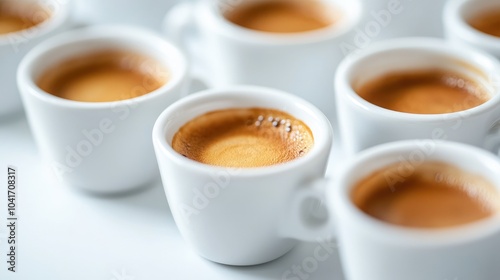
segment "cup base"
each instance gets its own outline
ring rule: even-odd
[[[239,267],[246,267],[260,265],[272,262],[284,256],[289,253],[293,249],[294,249],[298,242],[294,242],[294,243],[291,247],[287,247],[277,253],[271,254],[271,253],[257,257],[248,257],[248,259],[240,259],[232,258],[230,259],[214,257],[210,257],[201,253],[198,253],[200,257],[212,262],[222,265],[232,266]]]

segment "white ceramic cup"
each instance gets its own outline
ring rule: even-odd
[[[187,1],[185,0],[103,0],[75,0],[75,19],[81,24],[127,24],[150,29],[157,31],[161,31],[161,25],[163,17],[170,7],[180,1]]]
[[[409,176],[414,168],[426,162],[440,161],[452,165],[472,174],[479,175],[488,180],[500,191],[500,162],[497,157],[481,149],[463,144],[443,141],[425,140],[409,140],[389,143],[372,148],[361,153],[345,166],[340,176],[327,185],[325,198],[325,188],[317,190],[316,199],[323,200],[329,209],[330,218],[326,223],[330,225],[331,231],[338,239],[341,260],[347,280],[450,280],[463,279],[486,280],[497,279],[500,274],[498,262],[500,258],[500,212],[479,221],[454,227],[430,230],[402,227],[380,221],[362,212],[352,201],[351,192],[358,182],[374,172],[394,164],[401,164],[401,177]],[[313,192],[309,190],[301,190],[313,197]],[[314,230],[311,226],[304,223],[306,229]],[[322,235],[322,230],[315,235]],[[321,225],[315,227],[322,229]]]
[[[115,26],[96,26],[72,31],[54,37],[40,44],[27,54],[21,63],[18,72],[18,82],[29,123],[42,156],[58,177],[66,184],[97,193],[105,193],[129,190],[145,184],[157,176],[158,172],[150,137],[154,122],[162,110],[187,93],[187,67],[185,58],[179,50],[162,38],[146,30],[131,27]],[[165,85],[154,91],[138,97],[114,102],[80,102],[60,98],[45,92],[36,85],[36,81],[43,71],[60,63],[67,59],[101,50],[111,49],[126,50],[146,55],[154,59],[167,69],[167,73],[157,73],[161,75],[169,75],[169,80]]]
[[[443,17],[445,28],[445,34],[446,38],[453,42],[475,47],[486,51],[492,54],[498,58],[500,58],[500,38],[487,34],[477,30],[468,24],[469,19],[483,12],[496,9],[500,9],[500,2],[493,0],[449,0],[446,4]]]
[[[312,103],[323,111],[329,118],[333,120],[335,107],[332,92],[331,78],[338,64],[349,50],[343,50],[341,43],[347,41],[353,29],[359,21],[362,8],[359,0],[346,1],[334,0],[318,0],[323,3],[331,6],[341,15],[337,23],[325,28],[307,32],[288,34],[261,32],[241,27],[227,20],[223,14],[239,5],[258,0],[206,0],[194,2],[185,2],[172,8],[165,18],[164,29],[168,37],[186,49],[193,59],[195,68],[195,74],[211,87],[218,87],[239,84],[250,84],[275,88],[295,94]]]
[[[500,125],[500,65],[496,59],[486,54],[464,46],[458,46],[439,39],[419,38],[403,38],[376,43],[370,48],[359,52],[345,59],[340,65],[336,74],[335,82],[340,132],[342,143],[347,153],[353,154],[372,146],[392,141],[411,139],[438,139],[462,142],[496,151],[500,142],[500,133],[498,129]],[[361,98],[355,91],[353,87],[385,74],[393,72],[435,68],[462,73],[485,85],[490,92],[491,98],[483,104],[474,108],[453,113],[439,114],[413,114],[394,111],[377,106]],[[461,104],[449,104],[452,106]]]
[[[0,35],[0,117],[20,111],[22,106],[16,82],[16,71],[19,63],[23,57],[31,48],[44,39],[63,29],[68,28],[70,24],[71,0],[9,0],[5,3],[10,3],[14,6],[30,5],[35,4],[40,7],[30,12],[30,16],[38,18],[42,17],[46,17],[50,14],[49,18],[43,22],[30,28],[15,32]]]
[[[267,262],[282,256],[297,244],[297,239],[303,239],[308,234],[298,230],[289,218],[290,202],[296,199],[295,191],[305,188],[314,188],[315,184],[323,180],[332,143],[332,129],[328,120],[318,109],[298,97],[277,90],[257,87],[244,87],[240,86],[221,89],[214,89],[191,95],[177,102],[165,110],[158,119],[153,129],[153,141],[167,199],[175,221],[186,242],[202,256],[215,262],[233,265],[253,265]],[[250,107],[270,108],[283,111],[302,121],[311,129],[314,139],[314,146],[305,156],[285,163],[267,167],[238,169],[219,167],[200,163],[187,158],[176,152],[171,146],[173,136],[185,123],[198,116],[211,111],[232,108],[248,108]],[[304,208],[303,215],[307,214]]]

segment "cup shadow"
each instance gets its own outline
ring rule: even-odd
[[[7,114],[3,115],[0,115],[0,126],[18,122],[25,121],[25,114],[23,110],[19,110],[12,113]]]
[[[215,270],[223,270],[228,274],[232,274],[234,279],[251,276],[249,278],[262,279],[298,279],[321,280],[325,279],[338,280],[343,280],[344,278],[337,249],[333,250],[322,259],[320,260],[315,257],[315,252],[317,248],[322,246],[320,243],[302,242],[295,247],[283,256],[275,260],[263,264],[251,266],[234,266],[219,264],[206,260],[207,266]]]
[[[91,199],[111,205],[114,205],[118,207],[126,207],[130,209],[136,209],[137,211],[146,212],[145,214],[149,216],[154,215],[162,216],[163,219],[168,218],[169,220],[173,220],[172,216],[163,188],[159,175],[151,181],[140,186],[132,190],[128,191],[109,194],[103,194],[95,193],[79,189],[74,189],[75,192],[79,192],[82,195],[86,196]]]

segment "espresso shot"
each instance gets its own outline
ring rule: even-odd
[[[37,81],[37,85],[46,92],[58,97],[79,102],[110,102],[124,100],[141,96],[149,93],[158,89],[167,83],[169,75],[167,69],[154,59],[144,55],[130,51],[109,49],[81,55],[67,59],[44,71]]]
[[[239,26],[249,29],[257,31],[276,33],[295,33],[311,31],[325,28],[335,23],[337,19],[333,8],[319,1],[285,1],[275,0],[273,1],[257,1],[241,4],[225,14],[226,19]]]
[[[11,0],[6,0],[0,1],[0,35],[17,32],[31,28],[44,22],[50,18],[51,12],[46,7],[33,3],[29,4]]]
[[[284,112],[272,109],[258,108],[241,108],[237,109],[229,109],[210,112],[196,118],[183,125],[174,136],[172,143],[173,149],[187,158],[206,164],[228,167],[263,167],[287,162],[303,156],[308,153],[314,144],[313,134],[308,126],[301,121]]]
[[[499,195],[492,183],[480,176],[466,172],[452,165],[441,162],[427,162],[415,168],[414,172],[401,174],[402,168],[401,164],[390,165],[369,175],[356,184],[352,192],[352,200],[357,207],[366,214],[381,221],[394,225],[412,228],[433,229],[454,227],[471,223],[490,217],[499,211]]]
[[[483,11],[472,17],[468,21],[469,25],[479,31],[492,36],[500,37],[500,8],[497,8],[492,9]]]
[[[358,95],[367,101],[375,105],[389,110],[406,113],[417,114],[441,114],[452,113],[462,111],[476,107],[488,101],[491,97],[487,89],[480,83],[462,74],[450,71],[437,69],[391,72],[369,81],[355,88]]]

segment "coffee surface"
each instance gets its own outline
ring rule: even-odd
[[[190,121],[180,128],[173,138],[172,145],[174,150],[186,157],[205,164],[228,167],[263,167],[287,162],[303,156],[310,151],[314,143],[312,132],[303,122],[281,111],[261,108],[240,108],[214,111],[200,116]]]
[[[153,59],[134,53],[122,51],[111,50],[83,55],[78,57],[69,59],[45,71],[38,80],[37,84],[43,90],[49,93],[62,98],[76,101],[87,102],[106,102],[123,100],[144,95],[161,87],[168,81],[168,71]]]
[[[371,103],[380,107],[391,110],[401,112],[417,114],[439,114],[457,112],[472,108],[480,105],[489,100],[490,96],[487,90],[483,86],[468,78],[459,74],[436,69],[418,71],[390,73],[372,80],[360,86],[355,89],[359,96]]]
[[[475,16],[468,20],[469,25],[478,30],[482,32],[493,36],[500,37],[500,9],[499,8],[495,9],[489,10]]]
[[[0,1],[0,34],[5,34],[19,31],[30,28],[43,22],[50,17],[50,12],[42,7],[37,5],[31,4],[22,4],[12,0],[6,1]]]
[[[268,1],[259,3],[241,5],[240,7],[235,7],[233,11],[225,15],[228,20],[240,26],[259,31],[279,33],[284,33],[303,32],[310,31],[326,27],[333,24],[333,19],[326,14],[324,5],[310,1]]]
[[[485,179],[476,175],[467,173],[453,166],[439,162],[429,162],[417,167],[410,175],[401,173],[404,167],[400,164],[389,166],[368,176],[356,184],[352,192],[352,199],[355,205],[361,210],[372,217],[391,224],[408,227],[421,228],[441,228],[461,225],[487,218],[498,210],[499,196],[493,185]]]

